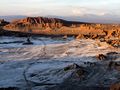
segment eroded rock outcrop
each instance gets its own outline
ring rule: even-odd
[[[4,27],[5,29],[10,30],[30,30],[28,29],[36,30],[43,30],[49,27],[49,28],[53,29],[62,27],[63,26],[71,26],[72,24],[72,22],[63,20],[62,19],[54,18],[39,17],[28,17],[24,19],[16,20],[12,21],[11,24],[8,25]],[[75,24],[79,24],[83,22],[74,22]]]
[[[120,40],[119,39],[117,40],[107,40],[107,44],[108,43],[113,46],[116,47],[120,47]]]
[[[101,54],[100,54],[95,57],[99,60],[106,60],[107,58],[105,55]]]
[[[105,41],[112,45],[113,46],[118,46],[116,47],[120,46],[120,25],[118,24],[94,24],[79,22],[67,21],[60,19],[54,18],[38,17],[28,17],[24,19],[16,20],[12,21],[11,23],[5,26],[4,27],[5,30],[15,31],[20,32],[36,34],[49,35],[71,35],[78,36],[75,38],[79,39],[84,38],[96,39],[100,39],[101,41]]]

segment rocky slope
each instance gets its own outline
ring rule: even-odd
[[[19,30],[23,30],[22,29],[26,30],[31,29],[36,30],[34,29],[44,30],[45,28],[49,28],[48,27],[53,29],[62,27],[63,26],[71,26],[73,24],[77,24],[78,25],[82,23],[83,22],[74,22],[66,21],[61,19],[53,18],[39,17],[28,17],[23,19],[17,20],[15,20],[11,22],[12,23],[4,27],[7,29],[17,30],[15,29]]]
[[[39,34],[56,34],[60,35],[58,34],[65,35],[79,35],[78,38],[81,38],[83,36],[87,36],[88,38],[90,37],[95,38],[99,36],[107,36],[104,38],[111,38],[115,37],[120,38],[120,25],[106,24],[91,24],[79,22],[66,21],[61,19],[53,18],[37,17],[28,17],[24,19],[16,20],[12,21],[12,22],[4,27],[5,30],[17,31],[26,32],[34,33]]]
[[[36,34],[49,35],[71,35],[78,36],[75,38],[79,39],[83,38],[100,39],[101,41],[105,41],[114,46],[120,46],[120,40],[119,42],[120,36],[120,25],[118,24],[94,24],[78,22],[67,21],[60,19],[54,18],[38,17],[28,17],[24,19],[15,20],[11,22],[11,23],[5,26],[4,27],[5,30],[15,31],[20,32]]]

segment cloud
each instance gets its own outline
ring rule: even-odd
[[[72,7],[71,12],[74,16],[82,16],[91,14],[94,15],[103,16],[107,14],[109,14],[109,12],[104,10],[94,9],[92,9],[84,7]]]
[[[60,1],[54,0],[8,0],[1,0],[0,3],[0,15],[16,15],[16,14],[33,16],[45,16],[49,15],[62,16],[79,16],[92,15],[90,14],[103,17],[101,16],[110,16],[108,15],[120,16],[120,10],[119,12],[120,7],[120,5],[119,7],[120,1],[118,0],[87,0],[58,0]]]
[[[86,14],[87,14],[87,10],[84,8],[73,8],[71,13],[73,13],[73,15],[78,16],[82,16]]]
[[[100,17],[115,14],[115,13],[110,12],[112,11],[105,10],[101,9],[103,10],[99,9],[96,9],[83,7],[73,6],[65,6],[60,8],[58,7],[54,8],[54,6],[50,8],[39,8],[41,9],[37,8],[33,7],[35,8],[28,8],[27,12],[26,10],[22,10],[20,11],[24,13],[24,15],[33,16],[46,16],[50,15],[57,16],[84,16],[91,15],[102,16]],[[117,16],[117,13],[116,14]]]

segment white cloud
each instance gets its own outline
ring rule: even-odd
[[[78,8],[80,9],[76,8],[73,8],[71,13],[73,13],[73,15],[78,16],[82,16],[86,14],[87,13],[85,8]]]
[[[60,7],[53,8],[54,6],[52,8],[54,9],[44,8],[46,9],[42,8],[41,9],[37,8],[30,8],[26,11],[27,10],[20,11],[22,12],[26,15],[33,16],[31,15],[36,16],[44,16],[45,14],[45,16],[49,15],[58,16],[78,16],[91,15],[102,16],[106,15],[110,15],[112,13],[110,11],[95,9],[90,8],[92,9],[84,7],[76,7],[70,6],[59,8]]]
[[[45,16],[43,15],[48,15],[65,16],[82,16],[92,14],[92,15],[103,16],[107,14],[107,15],[112,14],[116,15],[120,15],[119,9],[120,7],[118,4],[120,4],[120,0],[58,0],[60,1],[56,0],[1,0],[0,3],[0,15],[19,14],[22,15],[20,14],[27,15],[33,15],[37,16],[41,15]]]
[[[82,7],[72,7],[71,13],[75,16],[82,16],[91,14],[94,15],[103,16],[109,13],[108,11],[96,9],[97,10],[88,8]]]

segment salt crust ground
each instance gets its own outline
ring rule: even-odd
[[[87,39],[85,40],[74,40],[67,43],[61,44],[51,44],[44,46],[43,45],[18,47],[14,48],[0,48],[0,87],[18,87],[22,90],[26,89],[27,85],[24,78],[23,73],[26,68],[30,65],[31,65],[27,72],[28,79],[35,82],[44,83],[58,84],[63,82],[72,72],[65,72],[63,71],[57,72],[62,69],[68,65],[75,63],[80,64],[78,65],[83,65],[83,63],[87,61],[94,62],[99,62],[94,58],[93,57],[95,56],[102,53],[102,54],[106,54],[108,52],[120,52],[120,49],[116,49],[104,42],[100,42],[99,40],[93,40]],[[32,90],[45,90],[46,87],[42,86],[38,86],[36,87],[32,87],[31,86]],[[31,74],[34,73],[39,74],[39,79],[36,77],[29,78],[30,73]]]

